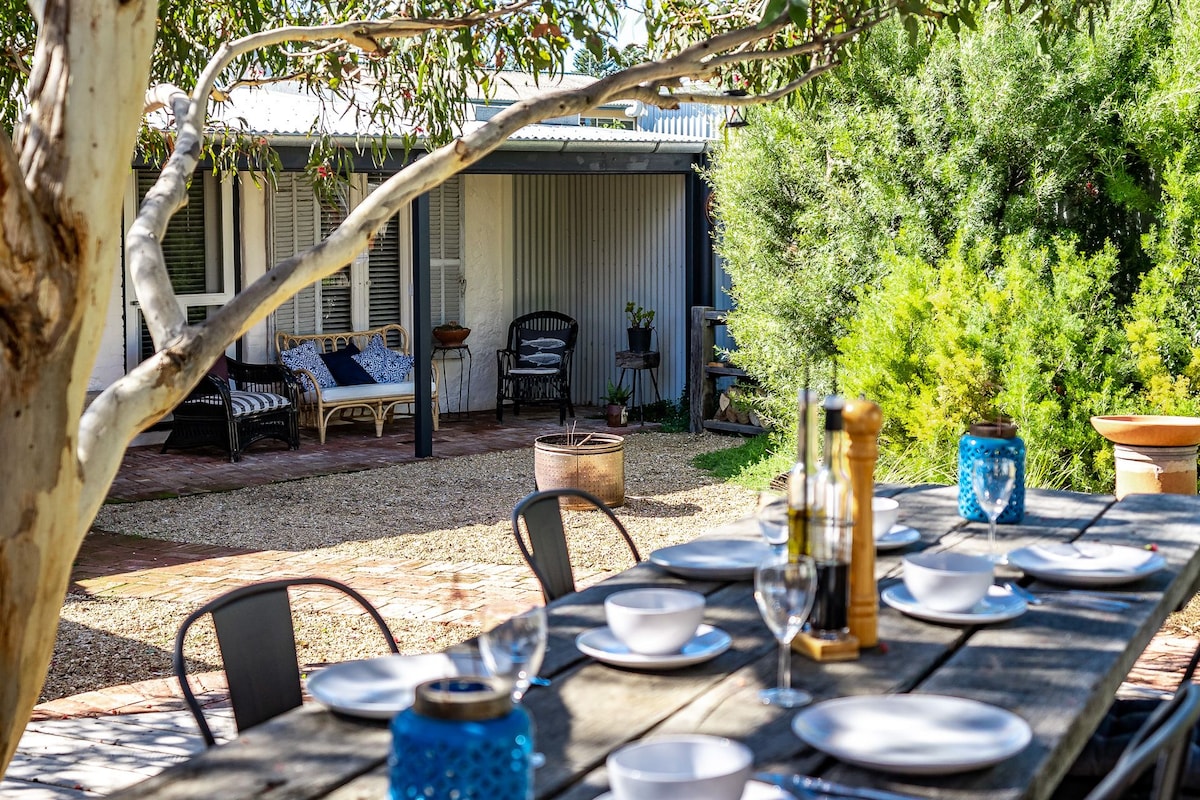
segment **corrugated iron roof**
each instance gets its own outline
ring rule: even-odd
[[[212,105],[211,118],[215,124],[224,124],[250,135],[273,137],[304,137],[316,128],[340,139],[373,138],[387,135],[398,136],[404,131],[386,130],[343,99],[331,96],[323,106],[319,98],[295,85],[278,84],[265,87],[243,87],[232,92],[228,102]],[[554,124],[533,124],[521,129],[512,136],[501,149],[576,149],[681,152],[700,152],[709,140],[702,136],[616,128]],[[476,121],[467,121],[463,131],[472,131],[485,123]],[[160,112],[159,121],[165,125],[166,119]]]

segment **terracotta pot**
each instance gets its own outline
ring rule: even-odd
[[[606,416],[607,424],[611,427],[623,427],[627,425],[628,417],[628,411],[626,405],[612,404],[606,405]]]

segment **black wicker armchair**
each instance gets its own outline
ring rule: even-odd
[[[171,431],[161,451],[211,445],[225,448],[231,462],[240,462],[243,450],[258,440],[270,438],[284,441],[292,451],[299,448],[298,408],[299,402],[299,384],[287,369],[275,364],[248,364],[225,356],[228,379],[221,376],[219,367],[210,372],[172,412]]]
[[[561,424],[565,423],[566,416],[575,414],[571,396],[571,362],[579,330],[579,322],[564,314],[552,311],[540,311],[520,316],[509,324],[507,348],[497,351],[497,419],[502,422],[504,402],[511,400],[514,414],[519,414],[521,405],[537,403],[550,403],[559,405]]]

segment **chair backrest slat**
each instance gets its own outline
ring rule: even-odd
[[[555,495],[536,498],[524,507],[523,515],[532,553],[542,573],[540,577],[547,598],[556,598],[575,591],[575,585],[561,512],[559,497]]]
[[[302,701],[291,608],[286,587],[242,598],[213,611],[212,615],[238,729],[244,730],[300,705]]]

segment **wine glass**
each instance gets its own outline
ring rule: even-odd
[[[995,563],[1006,563],[1006,558],[995,551],[995,533],[998,518],[1007,505],[1015,485],[1016,473],[1016,465],[1013,459],[1006,456],[993,454],[979,457],[971,466],[971,479],[976,499],[981,509],[987,517],[989,523],[988,542],[988,558]]]
[[[547,621],[545,608],[538,606],[509,617],[503,610],[485,606],[483,613],[483,629],[479,638],[480,651],[484,665],[490,675],[500,678],[511,686],[514,702],[520,702],[541,665],[546,647],[547,635]]]
[[[789,538],[788,508],[786,498],[769,492],[759,492],[757,499],[755,515],[762,536],[771,546],[776,554],[783,554]]]
[[[764,620],[780,645],[778,663],[778,687],[761,691],[760,697],[764,703],[789,708],[795,708],[811,703],[812,697],[808,693],[791,687],[790,655],[792,641],[804,625],[813,605],[816,581],[814,561],[808,556],[800,556],[798,561],[789,561],[786,557],[768,559],[755,570],[755,599]]]

